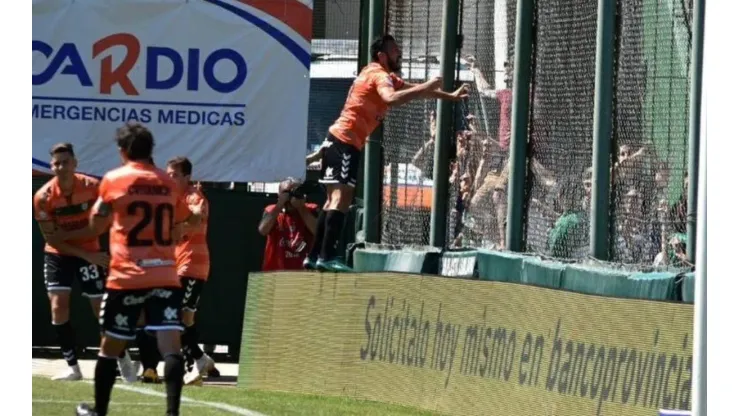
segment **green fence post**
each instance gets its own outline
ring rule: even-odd
[[[526,168],[530,99],[531,66],[532,60],[534,5],[534,0],[518,0],[517,7],[513,94],[512,111],[512,132],[510,146],[510,168],[508,190],[506,247],[511,251],[523,251],[523,221],[524,191],[526,176]]]
[[[362,69],[368,64],[369,22],[370,0],[360,0],[359,28],[358,32],[357,66],[356,73],[359,74]],[[359,162],[363,169],[358,169],[358,176],[354,196],[356,204],[360,204],[364,206],[364,203],[358,200],[364,200],[364,169],[365,157],[362,153]]]
[[[437,100],[437,125],[435,145],[433,178],[434,184],[431,218],[430,237],[430,244],[436,247],[444,248],[446,244],[447,232],[447,213],[449,201],[449,173],[450,165],[449,150],[452,140],[454,121],[453,122],[454,113],[453,102],[445,100]],[[441,35],[441,60],[442,90],[451,91],[455,88],[456,56],[458,41],[459,0],[444,0],[443,25]]]
[[[696,263],[696,244],[697,240],[696,231],[697,221],[700,142],[702,85],[704,29],[704,20],[705,0],[696,0],[694,4],[692,28],[692,34],[691,79],[689,144],[688,172],[689,174],[687,218],[687,253],[690,263]]]
[[[370,136],[365,147],[364,162],[364,174],[363,189],[364,207],[363,228],[365,232],[365,241],[373,243],[380,243],[380,209],[382,201],[382,176],[383,172],[381,148],[382,148],[383,126],[382,123]],[[371,62],[369,46],[375,38],[381,36],[384,31],[385,0],[369,0],[367,57],[366,62]]]
[[[614,57],[614,48],[616,13],[616,0],[599,0],[598,9],[598,20],[596,46],[596,62],[593,131],[592,187],[591,202],[590,251],[592,256],[601,260],[608,260],[609,254],[609,232],[610,198],[611,193],[610,184],[613,93]]]

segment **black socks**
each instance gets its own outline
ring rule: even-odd
[[[321,247],[320,258],[326,261],[332,260],[337,257],[337,244],[343,228],[345,216],[345,213],[337,210],[329,210],[326,215],[324,236]]]
[[[202,358],[204,354],[198,344],[198,334],[195,325],[185,328],[182,337],[182,347],[185,354],[195,360]]]
[[[183,384],[184,368],[184,360],[182,356],[178,354],[169,354],[164,357],[164,376],[166,385],[167,403],[167,411],[166,415],[171,416],[175,416],[179,415],[179,411]]]
[[[99,416],[105,416],[107,413],[112,389],[114,385],[116,377],[117,359],[108,357],[98,356],[98,358],[95,369],[95,385],[94,389],[95,393],[95,409]]]
[[[316,234],[314,237],[314,242],[310,252],[308,258],[314,261],[318,259],[321,252],[323,242],[325,234],[326,224],[325,226],[326,218],[326,211],[322,210],[319,215],[317,219]]]
[[[62,354],[65,360],[69,366],[74,366],[78,364],[76,353],[75,336],[74,331],[69,321],[62,324],[52,324],[56,332],[58,341],[61,348]]]

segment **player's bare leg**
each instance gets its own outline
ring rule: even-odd
[[[324,206],[325,215],[324,234],[321,244],[319,257],[317,263],[317,267],[321,270],[341,272],[351,271],[351,269],[344,264],[338,259],[337,250],[337,245],[343,229],[345,218],[351,204],[354,194],[354,187],[344,184],[329,184],[327,187],[327,200]]]
[[[63,356],[69,367],[58,375],[53,377],[52,380],[76,381],[82,379],[82,375],[77,361],[77,357],[75,348],[76,344],[74,331],[69,320],[69,315],[70,296],[71,290],[67,289],[49,291],[48,293],[51,309],[52,321]]]
[[[195,311],[183,308],[182,313],[182,320],[185,327],[185,332],[183,332],[182,341],[183,351],[194,360],[194,364],[193,369],[186,374],[184,379],[185,385],[200,385],[202,381],[202,377],[208,374],[211,370],[215,368],[215,361],[208,355],[204,353],[197,343],[198,337],[195,325]]]
[[[171,416],[179,415],[180,401],[183,384],[184,368],[184,360],[181,351],[181,331],[168,329],[157,331],[157,342],[159,350],[164,359],[165,364],[164,375],[166,385],[167,401],[167,410],[166,415]]]

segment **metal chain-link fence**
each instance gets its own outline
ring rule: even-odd
[[[383,123],[383,152],[384,168],[381,242],[385,244],[426,245],[429,241],[433,170],[435,125],[434,112],[437,104],[433,99],[412,102],[391,110]],[[395,37],[403,53],[402,76],[405,80],[418,83],[439,74],[439,57],[443,7],[443,0],[390,0],[387,5],[387,32]]]
[[[662,266],[679,265],[685,256],[686,196],[689,111],[692,4],[687,0],[621,0],[619,4],[620,13],[615,84],[614,130],[615,158],[612,170],[612,259],[621,263]]]
[[[452,247],[493,248],[503,248],[505,243],[507,168],[510,137],[513,70],[513,59],[516,13],[516,0],[467,0],[462,3],[461,32],[463,36],[460,80],[469,82],[471,88],[469,100],[458,104],[462,127],[455,134],[455,159],[452,164],[451,175],[451,198],[449,214],[450,236],[447,245]]]
[[[540,0],[536,2],[535,21],[536,26],[533,57],[529,155],[525,222],[527,251],[560,258],[581,258],[588,254],[588,221],[592,150],[595,54],[597,23],[597,2],[592,0]]]

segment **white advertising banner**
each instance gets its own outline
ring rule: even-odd
[[[139,121],[151,129],[155,138],[154,160],[160,167],[173,156],[188,156],[194,164],[194,179],[206,181],[267,182],[280,180],[287,176],[304,177],[309,89],[311,2],[300,0],[263,1],[255,0],[34,0],[33,8],[33,170],[48,170],[49,149],[54,143],[67,142],[74,144],[80,172],[100,176],[121,164],[114,140],[115,129],[128,121]]]

